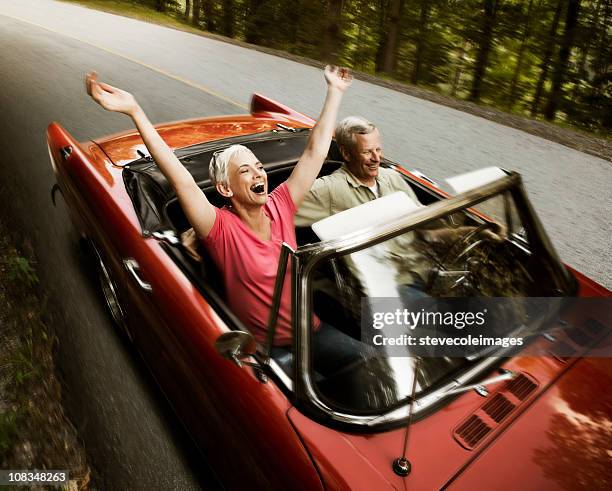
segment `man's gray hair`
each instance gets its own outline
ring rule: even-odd
[[[351,148],[354,142],[354,135],[359,134],[371,134],[376,128],[376,126],[365,118],[358,116],[349,116],[340,121],[336,126],[335,135],[336,141],[338,145],[343,147],[347,150]]]
[[[209,173],[211,181],[215,186],[218,182],[225,185],[229,185],[229,164],[232,158],[245,154],[252,154],[251,150],[245,146],[241,145],[233,145],[225,149],[214,153],[209,164]]]

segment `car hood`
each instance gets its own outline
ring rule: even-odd
[[[394,474],[391,463],[400,455],[403,443],[404,428],[373,434],[355,434],[338,431],[317,423],[293,408],[289,411],[288,416],[310,452],[328,489],[439,489],[449,487],[453,489],[559,489],[610,489],[612,482],[612,400],[612,357],[569,359],[560,371],[553,368],[558,361],[547,358],[524,358],[517,362],[513,369],[528,368],[531,373],[536,373],[541,384],[538,390],[502,424],[492,430],[480,445],[471,450],[462,447],[457,440],[457,428],[474,409],[473,401],[482,406],[474,394],[465,394],[437,412],[412,425],[407,455],[412,465],[412,473],[404,479]],[[612,342],[612,336],[607,336],[606,344]]]
[[[515,489],[612,489],[612,380],[612,358],[585,358],[580,360],[567,372],[541,397],[522,414],[515,422],[483,451],[473,459],[450,480],[448,489],[473,490],[475,482],[481,489],[500,489],[504,487]]]
[[[301,128],[305,125],[280,116],[274,119],[244,115],[215,118],[188,120],[178,122],[156,125],[158,132],[168,145],[173,149],[183,148],[200,143],[245,135],[266,132],[277,128],[278,122]],[[114,164],[121,166],[140,158],[139,151],[146,155],[148,152],[138,132],[134,130],[120,133],[94,140]]]

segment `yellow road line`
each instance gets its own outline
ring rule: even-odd
[[[236,106],[242,109],[249,110],[248,106],[233,100],[203,85],[173,74],[164,70],[131,57],[117,52],[110,49],[80,38],[76,36],[66,34],[28,20],[1,13],[2,16],[26,23],[62,36],[70,38],[124,59],[137,64],[167,77],[202,91],[214,97]]]

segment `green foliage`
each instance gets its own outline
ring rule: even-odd
[[[31,287],[38,283],[38,277],[35,270],[30,263],[29,260],[21,256],[10,256],[4,261],[3,268],[8,279],[12,282],[23,282],[26,287]]]
[[[137,0],[136,3],[139,3],[156,10],[160,12],[165,12],[176,11],[180,5],[178,0]]]
[[[10,409],[0,413],[0,461],[4,461],[4,456],[12,449],[13,443],[18,435],[18,431],[20,419],[18,412],[14,409]]]
[[[363,72],[382,74],[384,56],[393,61],[391,71],[385,69],[385,75],[402,81],[426,86],[456,97],[468,98],[525,115],[529,114],[539,86],[543,87],[535,115],[540,116],[550,96],[552,78],[557,74],[562,79],[561,96],[556,115],[557,119],[595,132],[609,132],[612,126],[612,42],[612,0],[581,0],[578,20],[567,66],[558,58],[564,32],[568,0],[342,0],[200,0],[200,27],[224,34],[230,32],[238,39],[325,61],[329,59]],[[397,46],[391,42],[394,7],[399,8]],[[156,9],[161,0],[141,0],[142,3]],[[175,0],[164,2],[171,11]],[[340,8],[339,17],[333,18],[334,8]],[[183,13],[185,0],[180,0],[180,9]],[[332,48],[328,45],[331,38],[335,44]]]

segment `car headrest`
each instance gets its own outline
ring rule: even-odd
[[[321,240],[333,239],[386,222],[400,218],[419,208],[420,204],[416,203],[404,192],[398,191],[328,217],[317,222],[312,225],[313,230]]]

